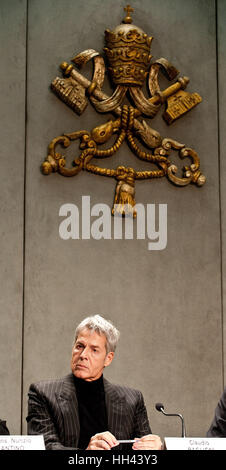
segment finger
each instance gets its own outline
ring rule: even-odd
[[[105,433],[102,435],[102,439],[106,441],[111,447],[117,446],[118,444],[118,442],[114,436],[110,433]]]
[[[148,436],[142,436],[144,437],[140,438],[140,441],[148,444],[148,445],[152,443],[157,447],[155,448],[157,448],[161,447],[162,443],[162,442],[159,436],[150,435]]]
[[[98,449],[105,450],[109,450],[111,449],[111,445],[107,443],[104,439],[100,439],[102,440],[98,440],[96,443],[97,450]]]
[[[146,450],[152,449],[155,450],[159,447],[157,446],[153,443],[149,441],[145,441],[147,442],[138,442],[133,444],[132,448],[135,450],[143,450],[141,449]]]
[[[143,437],[139,438],[141,441],[145,441],[149,440],[152,441],[161,439],[159,437],[159,436],[151,434],[147,434],[149,435],[141,436]]]
[[[88,450],[100,450],[104,451],[104,448],[97,447],[96,445],[92,444],[91,443],[87,449]]]
[[[94,440],[90,443],[89,448],[91,450],[109,450],[111,449],[110,445],[104,440],[98,439],[96,440]]]
[[[118,442],[113,434],[111,434],[111,433],[107,431],[103,433],[99,433],[92,437],[94,438],[91,439],[100,440],[104,440],[110,447],[114,447],[114,446],[118,445]]]
[[[152,449],[153,450],[159,450],[162,448],[162,444],[161,441],[158,441],[146,440],[144,441],[138,441],[134,443],[132,448],[135,450],[148,450]]]
[[[136,442],[136,443],[140,441],[142,439],[140,438],[135,437],[134,439]]]
[[[117,446],[119,444],[116,438],[113,434],[108,431],[105,433],[104,434],[104,438],[107,437],[108,444],[109,443],[111,443],[112,446]]]

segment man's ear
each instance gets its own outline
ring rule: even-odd
[[[104,364],[105,368],[106,367],[110,365],[114,357],[114,352],[110,351],[112,352],[109,352],[106,356]]]

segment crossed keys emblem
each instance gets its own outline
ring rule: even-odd
[[[86,50],[75,56],[71,61],[80,69],[91,59],[94,65],[92,81],[85,77],[71,64],[63,62],[60,67],[63,73],[63,78],[57,77],[53,80],[51,86],[56,95],[79,115],[83,114],[89,100],[98,113],[112,113],[114,118],[94,128],[90,131],[82,130],[64,134],[53,139],[50,143],[48,149],[48,156],[42,164],[42,171],[46,176],[55,171],[66,177],[77,175],[82,169],[94,174],[114,178],[117,182],[112,210],[112,214],[131,215],[136,218],[135,197],[135,181],[162,177],[167,176],[170,181],[179,186],[183,186],[193,183],[201,187],[207,180],[200,170],[200,160],[195,150],[188,148],[184,144],[170,138],[162,138],[158,131],[149,126],[144,117],[152,119],[157,115],[163,103],[167,103],[163,117],[169,125],[203,100],[198,93],[189,93],[184,91],[189,82],[188,77],[180,77],[168,88],[161,90],[159,84],[159,73],[163,72],[171,82],[178,77],[179,72],[167,59],[161,58],[151,63],[150,47],[153,38],[148,36],[143,30],[132,24],[131,12],[134,10],[128,5],[125,9],[126,16],[121,24],[112,31],[106,29],[105,34],[106,45],[104,49],[107,59],[107,70],[115,88],[111,98],[102,91],[105,75],[105,63],[103,57],[93,49]],[[114,169],[101,167],[94,163],[95,159],[102,159],[112,157],[125,141],[135,156],[144,161],[153,164],[150,170],[138,171],[121,165]],[[57,151],[58,146],[66,148],[79,138],[81,152],[79,156],[75,157],[70,168],[67,167],[65,156]],[[188,157],[191,164],[183,167],[181,177],[177,176],[178,168],[169,159],[172,150],[177,151],[181,159]],[[101,148],[114,134],[118,135],[112,146],[106,149]],[[142,90],[143,84],[147,80],[150,97],[146,98]],[[122,104],[126,94],[133,105]]]

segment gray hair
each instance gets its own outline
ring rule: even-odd
[[[93,331],[97,332],[99,334],[104,334],[106,338],[106,351],[107,353],[115,351],[117,343],[119,339],[120,333],[114,325],[109,321],[105,319],[99,315],[95,315],[86,318],[78,325],[75,331],[75,342],[82,330],[86,328]]]

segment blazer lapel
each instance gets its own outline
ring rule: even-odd
[[[124,400],[119,395],[116,388],[109,382],[104,378],[105,399],[108,419],[108,430],[118,439],[122,438],[123,428],[124,428],[123,417],[123,412]]]
[[[72,447],[77,447],[79,439],[80,432],[80,428],[78,408],[78,403],[76,394],[76,390],[72,373],[71,375],[66,376],[63,382],[62,388],[60,392],[57,396],[57,400],[60,408],[63,419],[64,425],[64,436],[65,446]]]

